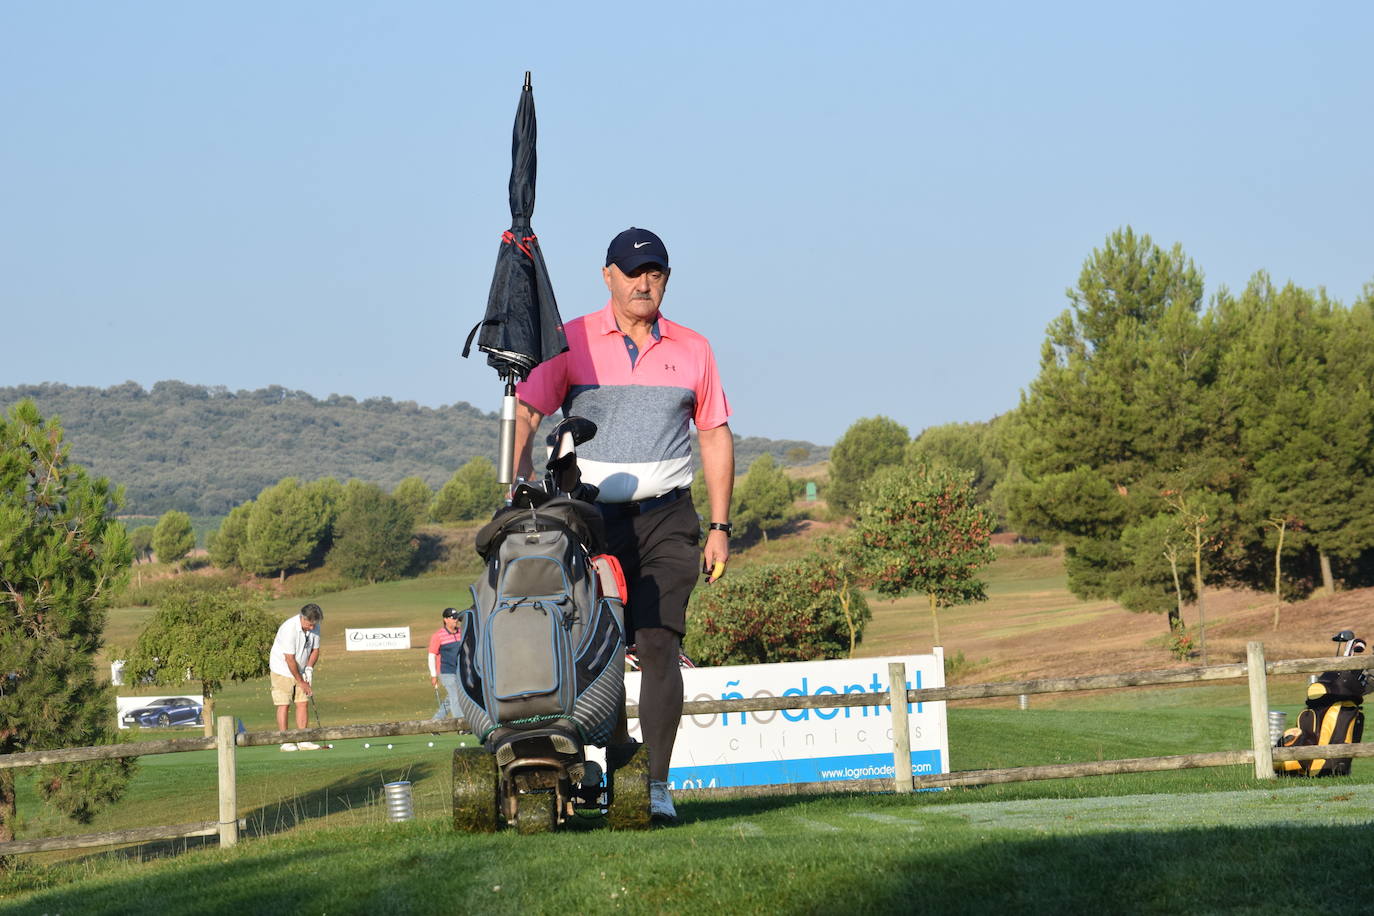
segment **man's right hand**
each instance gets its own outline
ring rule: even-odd
[[[313,695],[313,692],[309,683],[302,679],[299,679],[298,683],[303,694],[308,697]]]

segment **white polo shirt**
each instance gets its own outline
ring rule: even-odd
[[[286,655],[294,655],[300,670],[304,670],[312,652],[319,647],[321,624],[317,623],[314,629],[308,632],[303,630],[300,625],[301,615],[294,614],[279,626],[271,649],[269,667],[271,672],[286,677],[293,677],[286,661]]]

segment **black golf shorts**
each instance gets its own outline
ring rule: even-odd
[[[613,510],[605,520],[609,550],[620,562],[626,577],[629,594],[627,602],[627,644],[634,643],[634,630],[661,627],[685,636],[687,603],[698,580],[700,565],[700,523],[690,496],[685,496],[641,515],[615,517]]]

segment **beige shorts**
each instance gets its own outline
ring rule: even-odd
[[[281,706],[289,705],[294,702],[303,704],[308,702],[309,697],[298,690],[298,686],[294,678],[271,672],[270,677],[272,701],[274,705]]]

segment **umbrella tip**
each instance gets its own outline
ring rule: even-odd
[[[526,71],[524,77],[524,90],[531,90],[531,71]]]

